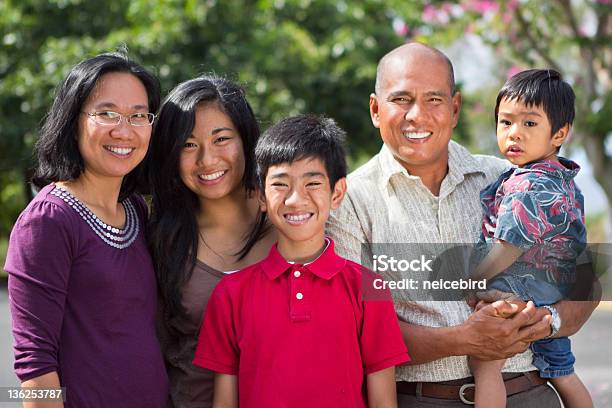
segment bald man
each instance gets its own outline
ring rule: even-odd
[[[379,153],[368,162],[348,176],[348,192],[341,207],[329,217],[327,232],[334,240],[339,254],[356,262],[362,262],[362,243],[364,260],[373,259],[373,244],[386,243],[404,244],[403,251],[407,258],[418,259],[422,253],[415,252],[416,245],[448,243],[474,243],[478,238],[482,220],[479,193],[508,167],[508,163],[492,156],[474,155],[450,139],[459,119],[461,96],[455,87],[452,63],[441,51],[418,43],[409,43],[392,50],[378,64],[375,91],[370,97],[370,116],[384,143]],[[410,290],[394,290],[393,294],[400,323],[412,362],[397,369],[398,406],[402,407],[463,406],[473,400],[474,387],[466,356],[488,360],[509,358],[503,370],[509,407],[561,407],[555,392],[538,375],[528,348],[530,342],[550,336],[553,323],[558,336],[572,335],[585,323],[597,303],[574,303],[563,301],[554,305],[555,318],[549,310],[520,302],[516,305],[500,302],[490,304],[475,312],[463,301],[427,301],[416,298]]]

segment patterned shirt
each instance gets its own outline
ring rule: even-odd
[[[497,180],[481,192],[481,200],[484,213],[480,242],[505,241],[525,251],[512,270],[527,268],[532,273],[538,273],[537,278],[552,283],[571,283],[574,279],[575,261],[586,245],[586,233],[584,215],[584,198],[573,180],[580,168],[575,162],[559,157],[559,162],[549,160],[532,163],[521,168],[513,168],[502,174]]]
[[[331,214],[327,226],[327,232],[335,241],[339,255],[360,263],[362,242],[366,253],[374,243],[410,243],[431,244],[448,243],[473,245],[478,239],[482,221],[482,211],[479,198],[481,190],[492,182],[509,167],[508,163],[495,157],[470,154],[464,147],[452,141],[449,144],[449,159],[448,172],[441,185],[439,196],[435,196],[428,190],[419,177],[410,175],[407,170],[396,161],[386,146],[368,162],[348,176],[348,192],[340,208]],[[473,311],[464,301],[416,301],[410,298],[410,291],[394,289],[393,293],[397,315],[401,320],[413,324],[434,327],[446,327],[462,324]],[[466,356],[451,356],[424,364],[397,367],[397,381],[442,381],[470,377]],[[529,350],[508,360],[503,371],[518,372],[536,370],[531,364],[532,356]]]

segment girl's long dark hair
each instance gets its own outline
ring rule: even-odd
[[[152,200],[151,216],[148,231],[149,245],[153,258],[164,311],[164,320],[166,324],[173,318],[185,315],[181,294],[184,285],[190,278],[196,262],[199,234],[197,215],[199,211],[198,196],[185,186],[181,179],[179,169],[180,154],[195,125],[195,111],[202,104],[214,103],[231,119],[242,140],[245,162],[245,170],[242,182],[248,194],[257,189],[257,181],[254,151],[260,132],[256,118],[242,88],[230,81],[214,75],[206,75],[181,83],[171,91],[162,104],[153,133],[147,163]],[[236,257],[241,260],[267,231],[265,213],[260,213],[242,248]]]

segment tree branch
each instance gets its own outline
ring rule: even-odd
[[[576,38],[580,38],[581,36],[576,20],[575,15],[572,8],[569,0],[557,0],[561,6],[565,14],[573,33]]]
[[[597,28],[594,40],[594,44],[598,48],[594,54],[594,58],[598,59],[600,65],[603,69],[607,69],[607,71],[609,80],[612,61],[612,51],[609,46],[610,40],[612,36],[612,14],[607,12],[604,6],[595,8],[595,10],[597,17]]]
[[[606,194],[608,201],[612,203],[612,179],[609,175],[612,170],[609,157],[606,156],[604,143],[605,135],[599,134],[590,134],[585,132],[583,135],[583,144],[591,165],[594,177],[601,186]]]
[[[516,10],[516,16],[523,34],[529,43],[531,47],[547,64],[547,65],[556,70],[561,72],[561,70],[557,63],[550,57],[534,38],[530,30],[530,25],[525,19],[522,13],[520,6],[517,6],[515,12]]]
[[[578,44],[580,53],[582,57],[582,61],[586,68],[586,75],[587,101],[587,105],[590,106],[590,104],[597,96],[596,84],[597,80],[594,64],[594,57],[596,54],[593,42],[582,35],[577,24],[575,15],[571,5],[570,0],[557,0],[561,7],[567,19],[576,40],[580,41],[584,44]]]

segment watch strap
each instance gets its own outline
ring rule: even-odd
[[[547,309],[551,314],[552,319],[550,325],[551,329],[551,333],[546,337],[544,338],[551,338],[555,336],[558,332],[560,328],[560,322],[561,324],[560,317],[558,313],[558,312],[554,306],[549,305],[545,305],[541,307],[543,307]]]

